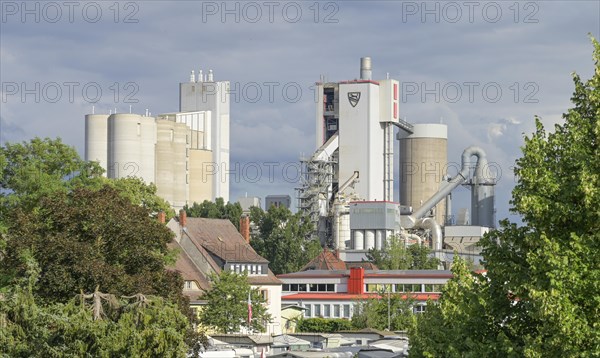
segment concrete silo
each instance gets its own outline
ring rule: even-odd
[[[157,195],[163,198],[167,201],[176,209],[181,209],[186,205],[189,193],[188,186],[188,176],[186,155],[190,131],[185,123],[179,123],[166,118],[162,119],[158,118],[156,121],[156,130],[157,134],[156,147],[156,173],[155,177],[157,189]]]
[[[399,132],[400,172],[399,184],[401,204],[410,206],[415,210],[422,206],[428,199],[438,191],[447,171],[447,126],[443,124],[414,124],[413,133],[409,135],[401,131]],[[435,207],[434,219],[442,226],[445,222],[445,201],[441,200]]]
[[[101,167],[106,169],[108,160],[107,155],[107,144],[108,146],[107,130],[108,114],[89,114],[85,116],[85,161],[98,161]],[[105,171],[104,176],[108,175]]]
[[[153,117],[142,116],[137,114],[120,114],[113,114],[108,117],[108,177],[113,178],[136,177],[142,178],[146,184],[154,183],[155,165],[156,123]]]

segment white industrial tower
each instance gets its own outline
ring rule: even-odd
[[[338,82],[317,82],[316,141],[317,151],[309,158],[303,159],[303,184],[298,190],[299,209],[306,213],[317,227],[318,236],[323,242],[331,237],[334,202],[345,197],[356,200],[377,201],[393,201],[393,167],[394,163],[393,144],[394,139],[393,126],[398,126],[407,131],[411,132],[411,126],[399,118],[399,81],[392,79],[372,80],[371,58],[361,58],[360,79]]]

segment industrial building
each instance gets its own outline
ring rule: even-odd
[[[323,77],[317,84],[316,129],[316,150],[310,157],[302,158],[302,182],[297,191],[299,208],[315,226],[314,238],[336,251],[343,261],[361,261],[371,249],[384,250],[393,234],[409,245],[415,243],[430,246],[438,258],[445,263],[452,262],[453,248],[472,259],[479,254],[476,243],[495,223],[494,192],[495,178],[490,176],[485,152],[482,148],[471,146],[464,150],[460,165],[449,169],[447,146],[447,126],[443,124],[410,124],[399,118],[399,81],[392,79],[372,80],[372,59],[365,57],[360,60],[360,79],[337,82],[326,82]],[[471,190],[471,218],[465,210],[461,210],[460,226],[450,226],[457,223],[451,210],[451,192],[461,184]],[[399,202],[394,202],[394,162],[399,163]],[[399,155],[394,155],[394,139],[399,139]]]
[[[143,115],[128,113],[91,114],[85,115],[85,160],[96,161],[105,169],[107,178],[139,177],[147,183],[154,183],[157,188],[157,195],[169,202],[176,209],[206,200],[213,201],[220,196],[226,203],[229,199],[229,181],[226,172],[229,166],[229,81],[215,81],[211,70],[205,77],[200,70],[197,80],[193,70],[189,82],[180,83],[179,90],[180,95],[179,112],[163,114],[152,117],[148,111]]]
[[[280,207],[284,207],[290,209],[291,205],[291,196],[287,195],[267,195],[265,198],[265,210],[268,210],[271,206]]]

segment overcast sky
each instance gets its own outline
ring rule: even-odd
[[[497,164],[501,174],[497,188],[497,218],[519,219],[509,213],[510,192],[515,182],[511,169],[523,143],[523,134],[532,133],[535,114],[548,126],[558,122],[570,106],[573,71],[588,79],[593,71],[592,46],[587,33],[600,38],[600,1],[512,1],[480,2],[342,1],[252,2],[146,1],[44,2],[1,1],[1,62],[0,143],[28,140],[35,136],[60,137],[84,155],[84,117],[95,106],[96,114],[111,111],[144,113],[147,108],[153,114],[178,111],[178,82],[188,81],[190,70],[214,70],[215,80],[229,80],[238,92],[231,97],[231,166],[238,169],[231,181],[231,200],[244,195],[264,197],[269,194],[293,194],[297,183],[283,178],[282,167],[315,150],[315,104],[313,86],[323,74],[330,82],[359,78],[359,58],[369,55],[373,60],[373,79],[394,78],[402,81],[401,116],[411,123],[447,123],[449,130],[448,161],[458,163],[463,149],[472,144],[485,148],[489,161]],[[463,187],[456,190],[459,205],[466,202],[468,191]],[[260,180],[255,180],[257,166],[263,168]],[[292,168],[287,178],[296,178]]]

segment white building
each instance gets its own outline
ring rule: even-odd
[[[199,298],[203,293],[211,288],[208,278],[211,273],[218,274],[222,271],[246,272],[248,276],[248,281],[253,289],[258,289],[266,300],[267,310],[273,319],[266,327],[266,334],[281,334],[281,281],[277,279],[268,267],[268,261],[256,253],[246,240],[228,219],[186,218],[185,211],[181,210],[179,218],[172,218],[167,225],[175,234],[175,238],[170,246],[179,250],[180,254],[174,268],[181,274],[185,282],[183,293],[189,296],[191,304],[196,307],[203,305]]]
[[[283,304],[294,304],[304,307],[304,317],[342,318],[351,319],[357,302],[371,298],[380,298],[382,291],[413,298],[417,302],[413,309],[417,314],[424,311],[427,300],[437,300],[440,295],[442,286],[452,277],[451,271],[439,270],[366,270],[360,267],[353,267],[348,270],[311,270],[279,275],[277,276],[283,283],[281,300]]]
[[[394,142],[394,126],[402,126],[403,121],[399,120],[399,81],[392,79],[373,80],[371,73],[371,59],[367,57],[361,59],[360,79],[337,82],[326,82],[322,80],[316,84],[317,99],[316,114],[316,151],[310,158],[303,160],[305,181],[299,191],[299,208],[307,214],[317,226],[318,234],[322,241],[331,236],[332,229],[324,218],[330,216],[332,207],[344,197],[350,197],[355,200],[380,201],[392,201],[394,196],[393,190]]]

